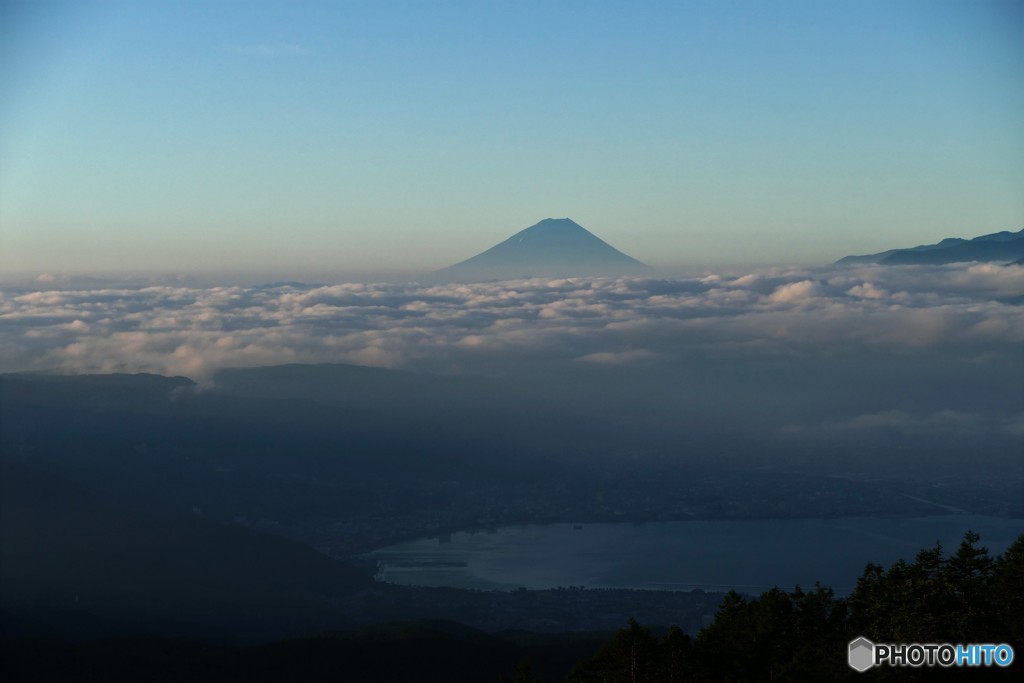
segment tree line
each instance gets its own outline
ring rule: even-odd
[[[831,589],[818,584],[811,590],[775,588],[751,599],[732,591],[726,595],[712,623],[692,638],[674,626],[659,639],[633,619],[590,659],[576,664],[568,679],[574,683],[720,681],[726,682],[792,680],[855,680],[862,675],[847,666],[847,643],[861,635],[876,643],[1009,643],[1020,661],[1024,653],[1024,534],[1017,539],[1000,558],[992,558],[976,533],[968,531],[956,551],[947,557],[941,545],[919,551],[913,562],[899,560],[887,569],[869,562],[849,597],[837,597]],[[879,668],[870,672],[871,678],[910,680],[962,676],[966,671],[924,667],[917,669]],[[510,680],[521,682],[538,680],[522,666]],[[1007,671],[995,668],[972,672],[1011,677]],[[1011,667],[1019,670],[1024,664],[1016,660]]]

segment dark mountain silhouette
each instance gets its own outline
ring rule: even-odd
[[[464,282],[500,280],[531,277],[607,276],[642,275],[652,272],[650,267],[616,249],[567,217],[558,219],[549,218],[541,221],[476,256],[433,273],[427,280]]]
[[[300,543],[233,526],[222,525],[199,516],[164,518],[113,505],[104,497],[36,467],[5,461],[0,467],[0,630],[30,631],[33,623],[50,625],[40,632],[49,635],[73,634],[102,636],[122,633],[274,638],[349,625],[333,608],[330,601],[374,585],[371,576],[356,567],[329,558]]]
[[[157,637],[122,637],[97,639],[0,638],[0,673],[5,681],[29,681],[36,683],[79,681],[103,681],[107,683],[134,683],[141,681],[204,683],[277,683],[281,681],[387,683],[398,681],[453,683],[461,681],[564,681],[574,663],[592,655],[612,634],[599,632],[580,634],[488,633],[444,620],[419,620],[383,624],[355,630],[307,634],[303,637],[269,642],[228,644],[209,639]]]
[[[1005,262],[1024,258],[1024,229],[1016,232],[1004,231],[980,236],[972,239],[946,238],[936,244],[889,250],[875,254],[847,256],[837,261],[835,265],[850,265],[872,263],[887,265],[931,265],[971,261],[1000,261]]]

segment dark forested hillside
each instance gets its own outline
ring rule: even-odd
[[[732,592],[726,596],[713,622],[693,639],[675,630],[659,639],[634,621],[620,631],[591,658],[575,666],[571,681],[703,681],[828,680],[855,679],[859,674],[847,666],[847,644],[861,635],[876,643],[1010,643],[1019,659],[1024,650],[1024,534],[998,559],[992,559],[976,534],[969,531],[956,551],[947,556],[940,546],[920,551],[913,562],[899,561],[887,569],[869,563],[849,598],[837,598],[831,589],[817,584],[813,590],[787,592],[777,588],[752,598]],[[954,680],[966,673],[958,669],[892,669],[885,667],[869,673],[887,680],[930,679],[943,674]],[[996,669],[988,670],[1006,680],[1008,672]],[[1023,664],[1016,658],[1011,668],[1019,672]]]
[[[301,544],[237,527],[227,526],[196,516],[166,519],[115,507],[61,479],[20,464],[0,464],[0,604],[8,630],[83,637],[129,632],[203,636],[232,639],[274,638],[345,625],[329,608],[329,601],[374,583],[367,572],[328,558]]]

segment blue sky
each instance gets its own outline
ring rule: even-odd
[[[1024,4],[1017,2],[931,2],[328,2],[4,2],[0,9],[0,269],[10,272],[193,271],[234,270],[291,275],[429,270],[464,259],[545,217],[569,216],[629,254],[659,266],[829,262],[843,255],[1024,227]]]

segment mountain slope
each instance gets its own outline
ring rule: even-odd
[[[438,271],[429,279],[444,281],[480,281],[510,279],[525,277],[559,277],[589,275],[641,275],[651,273],[650,267],[616,249],[568,218],[556,219],[549,218],[541,221],[476,256]]]
[[[1011,261],[1024,257],[1024,229],[1016,232],[1005,231],[984,235],[971,239],[947,238],[936,244],[889,250],[875,254],[846,256],[835,263],[835,265],[850,265],[872,263],[887,265],[932,265],[971,261]]]
[[[218,635],[222,633],[237,637],[275,638],[347,624],[332,606],[330,601],[374,585],[371,577],[357,568],[329,558],[302,544],[233,526],[225,526],[198,516],[174,519],[158,517],[111,505],[106,499],[41,469],[6,461],[0,464],[0,608],[8,627],[11,617],[21,622],[47,624],[50,632],[83,635],[89,631],[110,632]]]

